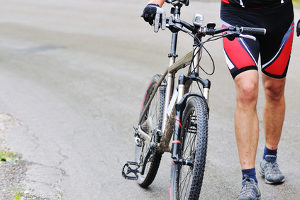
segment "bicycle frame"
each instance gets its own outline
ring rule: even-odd
[[[144,132],[140,127],[141,122],[147,111],[154,96],[158,89],[162,84],[163,80],[167,77],[167,81],[165,97],[163,117],[162,125],[162,129],[160,134],[161,138],[158,150],[162,152],[171,152],[170,141],[174,132],[174,124],[175,122],[174,117],[178,114],[177,110],[182,108],[175,109],[175,102],[179,103],[180,101],[189,90],[192,80],[185,81],[183,82],[179,80],[178,90],[174,89],[175,81],[175,75],[177,71],[190,65],[193,63],[196,68],[196,72],[199,73],[199,67],[198,63],[201,58],[201,47],[197,46],[195,50],[193,50],[187,54],[182,58],[176,62],[175,61],[177,56],[176,52],[177,44],[178,31],[172,32],[171,49],[169,56],[169,66],[161,77],[153,91],[148,102],[145,107],[143,112],[140,116],[137,131],[140,137],[145,140],[151,142],[151,136]],[[176,20],[180,18],[180,9],[182,5],[180,4],[174,6],[171,12],[174,16]],[[204,87],[203,94],[204,98],[208,101],[210,84],[209,80],[206,80],[209,87]],[[192,73],[189,71],[187,75],[188,76]],[[181,113],[184,110],[180,110]]]
[[[208,104],[210,85],[210,80],[199,77],[201,55],[202,48],[208,53],[213,62],[212,58],[208,51],[203,46],[205,43],[226,37],[231,40],[237,37],[242,37],[255,40],[254,35],[265,35],[266,29],[262,28],[244,27],[224,27],[215,29],[216,23],[209,23],[202,27],[203,15],[196,15],[193,21],[193,25],[180,19],[180,10],[184,2],[189,2],[186,0],[165,0],[173,5],[171,12],[172,16],[166,19],[167,26],[172,33],[171,48],[169,55],[169,66],[165,71],[163,75],[155,75],[146,93],[147,101],[146,106],[144,100],[142,112],[138,122],[138,127],[134,127],[135,133],[136,150],[141,151],[141,153],[137,152],[135,162],[128,161],[123,167],[122,174],[124,178],[132,180],[137,180],[141,187],[148,187],[153,181],[157,172],[162,154],[170,151],[172,160],[171,171],[171,178],[170,199],[177,200],[181,192],[180,180],[181,168],[193,170],[192,187],[198,190],[189,190],[189,195],[198,198],[201,188],[203,179],[205,164],[207,144],[208,127],[208,115],[209,111]],[[176,62],[177,54],[176,54],[178,31],[186,33],[194,38],[194,49]],[[158,96],[159,103],[155,102],[153,103],[155,109],[154,116],[156,121],[153,123],[151,112],[149,112],[150,106],[158,91],[162,91],[163,96]],[[190,66],[186,75],[181,75],[176,79],[175,75],[181,69],[185,68],[186,66]],[[193,81],[197,82],[200,92],[198,93],[191,93],[191,86]],[[186,140],[188,134],[197,139],[197,144],[193,140],[193,145],[189,144],[190,139]],[[201,40],[205,35],[212,36],[203,42]],[[185,146],[189,145],[189,152],[187,157]],[[147,123],[152,126],[150,131],[147,128]],[[159,20],[155,26],[155,31],[159,26]],[[148,163],[150,163],[149,170],[145,172]],[[179,84],[174,84],[177,79]],[[196,144],[197,147],[191,148]],[[150,117],[146,114],[150,113]]]

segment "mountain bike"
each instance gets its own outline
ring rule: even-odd
[[[135,147],[135,162],[128,161],[123,167],[122,172],[123,177],[130,180],[136,180],[141,187],[146,188],[153,182],[157,173],[163,152],[170,152],[172,160],[171,171],[171,181],[170,200],[187,199],[195,200],[199,198],[200,193],[203,180],[206,158],[208,135],[209,103],[209,92],[211,84],[210,80],[199,77],[199,69],[203,69],[199,64],[202,57],[203,50],[207,52],[213,61],[212,57],[203,44],[225,37],[233,41],[237,37],[242,37],[255,40],[255,35],[263,35],[267,32],[264,28],[241,27],[235,27],[231,26],[219,28],[215,28],[216,23],[209,23],[202,27],[203,15],[196,14],[192,25],[180,19],[180,12],[183,5],[187,6],[189,2],[186,0],[167,0],[166,2],[172,4],[171,12],[172,16],[166,19],[166,27],[172,32],[171,49],[169,56],[170,64],[163,74],[158,74],[153,77],[146,91],[143,102],[138,124],[134,129]],[[188,34],[194,39],[193,50],[176,62],[177,54],[176,55],[178,33],[181,31]],[[180,75],[176,78],[178,71],[188,66],[187,75]],[[199,92],[191,92],[191,86],[194,83],[199,88]],[[203,36],[211,36],[203,42]]]

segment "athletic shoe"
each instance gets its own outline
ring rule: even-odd
[[[285,177],[280,170],[278,165],[276,161],[276,156],[274,155],[266,155],[264,159],[260,162],[260,166],[259,171],[262,176],[265,180],[266,183],[271,184],[279,184],[284,182],[285,181]]]
[[[238,200],[259,200],[261,196],[260,189],[259,191],[258,185],[255,181],[254,179],[250,178],[246,175],[245,175],[243,180],[242,183],[242,188],[240,192],[240,194]]]

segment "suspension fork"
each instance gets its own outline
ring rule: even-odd
[[[181,154],[180,149],[182,148],[181,137],[182,139],[181,133],[182,125],[183,127],[182,121],[184,108],[186,107],[186,103],[189,97],[193,96],[197,96],[201,98],[205,98],[207,102],[208,100],[208,96],[207,96],[211,85],[210,81],[207,79],[205,80],[201,78],[196,74],[198,73],[194,73],[187,77],[183,75],[180,76],[178,82],[178,96],[177,103],[175,107],[176,111],[175,118],[174,132],[173,135],[171,155],[172,158],[174,163],[179,164],[192,165],[192,163],[188,163],[188,161],[184,160],[181,159]],[[184,94],[185,86],[186,82],[190,80],[200,82],[203,86],[204,89],[207,93],[202,96],[198,94],[194,93],[188,93]]]
[[[181,136],[182,122],[181,124],[182,118],[183,110],[185,106],[185,101],[182,103],[180,103],[184,95],[186,78],[184,75],[181,75],[178,80],[178,92],[177,103],[175,107],[176,111],[175,118],[174,130],[172,144],[172,156],[171,156],[174,161],[175,162],[179,160],[180,158],[180,154],[179,156],[181,145]]]

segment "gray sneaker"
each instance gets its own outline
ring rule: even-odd
[[[242,188],[240,192],[240,194],[238,200],[260,200],[261,194],[257,184],[254,179],[250,178],[247,176],[245,176],[242,182]]]
[[[284,182],[285,181],[285,177],[280,170],[278,165],[276,161],[276,156],[272,155],[266,155],[265,159],[263,159],[260,163],[259,173],[260,173],[265,180],[266,183],[271,184],[279,184]]]

